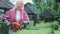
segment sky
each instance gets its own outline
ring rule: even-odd
[[[33,3],[32,0],[23,0],[24,2],[25,5],[27,2]],[[10,2],[11,2],[15,5],[17,0],[10,0]]]

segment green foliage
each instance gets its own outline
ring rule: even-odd
[[[51,13],[53,13],[54,15],[59,15],[60,12],[59,11],[60,11],[59,9],[60,9],[60,3],[56,3],[55,0],[33,0],[33,1],[37,9],[36,9],[38,13],[40,13],[40,14],[43,13],[45,10],[50,10]],[[58,5],[58,6],[57,6]],[[58,7],[58,8],[57,8]]]
[[[0,34],[8,34],[8,28],[5,22],[1,22],[0,20]]]
[[[57,25],[53,25],[50,27],[54,30],[58,30],[59,26]]]
[[[39,24],[35,24],[37,25],[35,26],[32,25],[34,24],[32,20],[27,27],[28,28],[25,28],[30,30],[31,29],[36,30],[34,29],[46,28],[51,28],[52,25],[56,25],[58,26],[58,22],[57,21],[51,22],[43,23],[45,22],[41,21],[40,22]],[[54,27],[56,26],[52,26]]]
[[[58,11],[57,9],[58,15],[60,15],[60,3],[57,3],[58,7]]]

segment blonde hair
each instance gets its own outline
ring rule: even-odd
[[[17,0],[13,9],[16,9],[18,4],[20,3],[20,2],[24,4],[24,1],[22,0]],[[24,9],[24,6],[21,8]]]

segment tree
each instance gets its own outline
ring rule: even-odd
[[[34,3],[37,8],[38,13],[40,13],[40,14],[44,12],[46,10],[50,10],[52,14],[53,13],[54,15],[58,15],[59,11],[57,10],[60,10],[56,8],[57,3],[56,2],[55,0],[33,0]]]

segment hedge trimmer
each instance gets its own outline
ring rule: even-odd
[[[26,25],[23,21],[23,23],[13,22],[10,24],[9,25],[10,28],[8,28],[14,31],[18,31],[19,29],[23,29],[27,26]]]

